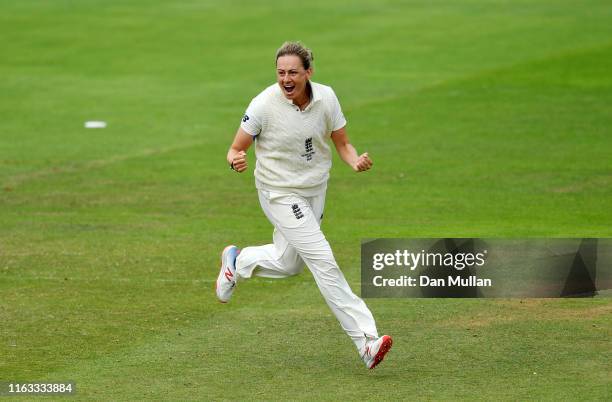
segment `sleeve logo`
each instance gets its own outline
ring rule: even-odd
[[[242,117],[242,122],[244,123],[248,121],[249,120],[249,116],[245,114],[243,118]]]

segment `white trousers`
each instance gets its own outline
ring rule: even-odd
[[[305,197],[294,194],[281,194],[259,189],[258,193],[261,206],[269,221],[274,225],[273,244],[243,248],[237,258],[236,265],[238,280],[249,278],[253,275],[270,278],[282,278],[301,273],[305,264],[310,270],[322,295],[344,330],[352,339],[360,352],[364,347],[367,338],[378,337],[375,321],[365,302],[352,292],[343,274],[337,265],[330,246],[320,228],[325,200],[325,191],[313,197]]]

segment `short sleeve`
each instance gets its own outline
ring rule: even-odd
[[[332,89],[331,106],[331,115],[332,131],[338,130],[345,126],[347,122],[344,116],[338,99],[334,91]]]
[[[258,98],[257,97],[252,100],[247,109],[243,117],[240,125],[242,129],[252,136],[256,136],[260,134],[262,128],[263,116],[263,108]]]

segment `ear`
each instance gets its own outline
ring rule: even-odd
[[[306,71],[307,78],[310,79],[314,72],[313,68],[311,67],[309,67]]]

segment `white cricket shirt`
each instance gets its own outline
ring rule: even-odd
[[[241,128],[255,138],[256,167],[254,172],[257,188],[283,192],[297,192],[307,196],[315,194],[326,187],[332,158],[329,140],[332,131],[338,130],[346,125],[346,121],[337,98],[332,88],[318,83],[310,82],[312,92],[310,104],[302,111],[290,100],[285,98],[279,85],[275,83],[264,90],[251,101],[242,120]]]

